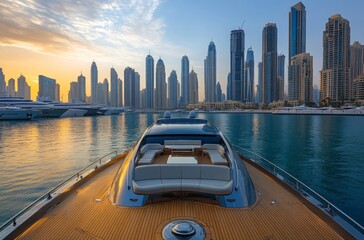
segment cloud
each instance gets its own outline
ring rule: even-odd
[[[117,54],[123,58],[138,57],[144,57],[150,48],[167,53],[175,46],[164,40],[165,23],[162,18],[155,17],[155,12],[160,4],[160,0],[145,1],[141,0],[105,0],[101,1],[85,0],[64,0],[60,1],[40,0],[0,0],[0,45],[8,45],[21,47],[39,52],[55,54],[83,56],[87,58],[98,56],[111,60],[115,59]]]

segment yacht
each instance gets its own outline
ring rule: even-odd
[[[5,106],[9,106],[18,107],[22,109],[33,110],[41,113],[36,116],[38,117],[42,117],[57,118],[62,116],[68,109],[56,107],[53,105],[45,102],[29,100],[30,99],[25,99],[21,97],[0,97],[0,105]]]
[[[0,106],[0,120],[31,120],[41,114],[41,111],[32,110],[22,109],[18,107],[10,106]]]
[[[364,228],[324,198],[288,173],[264,158],[246,149],[231,145],[226,137],[210,122],[204,119],[197,119],[196,114],[192,112],[189,118],[171,118],[170,112],[149,127],[139,139],[133,148],[120,152],[115,150],[115,158],[107,156],[96,161],[73,175],[39,198],[0,227],[0,239],[186,239],[364,239]]]

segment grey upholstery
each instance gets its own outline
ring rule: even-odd
[[[163,148],[163,146],[159,144],[147,144],[142,147],[140,152],[143,154],[141,158],[139,159],[138,164],[138,165],[142,165],[151,164],[153,160],[157,154],[162,152]]]
[[[227,194],[231,192],[233,183],[230,176],[230,168],[225,166],[209,165],[187,165],[183,164],[179,165],[174,165],[163,164],[159,165],[147,165],[135,167],[134,178],[132,183],[134,192],[138,194],[152,194],[175,191],[190,191],[213,194]]]
[[[208,154],[210,157],[212,163],[216,165],[228,165],[227,160],[222,157],[224,153],[224,149],[221,145],[217,144],[205,144],[201,147],[204,148],[203,152]]]

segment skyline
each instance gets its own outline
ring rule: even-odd
[[[134,1],[130,4],[126,1],[107,1],[103,3],[92,3],[86,9],[82,3],[67,1],[60,3],[51,3],[43,0],[33,1],[4,1],[0,4],[0,25],[3,31],[0,35],[0,64],[5,74],[6,82],[11,78],[17,79],[23,73],[32,89],[32,100],[38,93],[38,75],[44,75],[57,80],[61,85],[61,95],[66,102],[70,82],[76,81],[81,72],[86,78],[86,92],[89,97],[91,90],[90,65],[93,60],[97,63],[100,81],[106,78],[110,81],[110,68],[114,67],[120,77],[126,67],[131,67],[140,73],[140,83],[141,89],[145,88],[145,57],[150,53],[156,61],[161,57],[165,64],[167,77],[173,69],[177,72],[178,81],[181,82],[181,57],[187,55],[190,61],[190,69],[198,73],[199,87],[199,101],[204,99],[204,78],[203,61],[206,55],[209,42],[213,40],[216,46],[217,58],[217,82],[221,83],[222,90],[226,95],[226,81],[230,66],[230,31],[242,27],[245,33],[245,50],[252,46],[255,57],[255,72],[258,72],[258,64],[261,60],[262,28],[269,22],[278,24],[278,54],[282,53],[288,56],[288,17],[290,8],[299,1],[282,1],[272,4],[262,0],[253,3],[232,1],[229,5],[222,2],[214,2],[210,4],[206,1],[193,2],[193,8],[188,4],[169,1],[154,1],[146,4],[142,1]],[[319,85],[319,72],[322,67],[322,35],[329,17],[338,13],[350,21],[351,31],[351,44],[355,41],[364,42],[364,33],[360,25],[364,20],[360,10],[364,3],[354,0],[344,3],[325,0],[320,2],[310,1],[302,1],[306,7],[307,17],[307,40],[306,51],[314,57],[313,78],[314,84]],[[270,6],[259,9],[258,18],[255,9],[263,4]],[[287,67],[285,73],[285,93],[287,90]],[[256,73],[254,82],[256,86],[258,79]],[[45,41],[42,37],[49,39]]]

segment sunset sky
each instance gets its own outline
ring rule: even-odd
[[[223,92],[226,92],[226,77],[229,71],[230,61],[229,43],[231,30],[243,27],[245,34],[245,49],[253,47],[256,67],[261,58],[262,30],[266,23],[273,22],[278,26],[278,51],[288,56],[288,16],[290,9],[297,1],[287,0],[242,0],[238,1],[208,0],[152,0],[106,0],[102,1],[80,0],[0,0],[0,65],[6,77],[6,82],[10,78],[18,78],[20,74],[24,75],[31,86],[32,98],[35,99],[38,91],[38,75],[45,75],[55,79],[61,86],[61,95],[66,102],[70,82],[76,80],[81,71],[86,77],[87,95],[90,95],[90,64],[94,59],[99,69],[99,83],[105,78],[110,79],[110,67],[114,67],[123,81],[124,68],[130,66],[141,74],[141,89],[145,87],[145,57],[150,52],[156,62],[160,56],[165,63],[167,78],[172,70],[176,70],[180,82],[181,57],[186,54],[189,58],[191,66],[198,73],[200,94],[199,98],[203,101],[203,62],[206,56],[208,44],[212,39],[215,43],[217,52],[217,80],[222,84]],[[364,44],[364,0],[308,0],[302,2],[306,6],[307,16],[307,51],[314,57],[314,84],[319,84],[319,74],[322,64],[322,33],[325,28],[325,24],[331,15],[338,13],[350,21],[351,33],[351,42],[358,41]],[[287,76],[285,82],[287,86]]]

